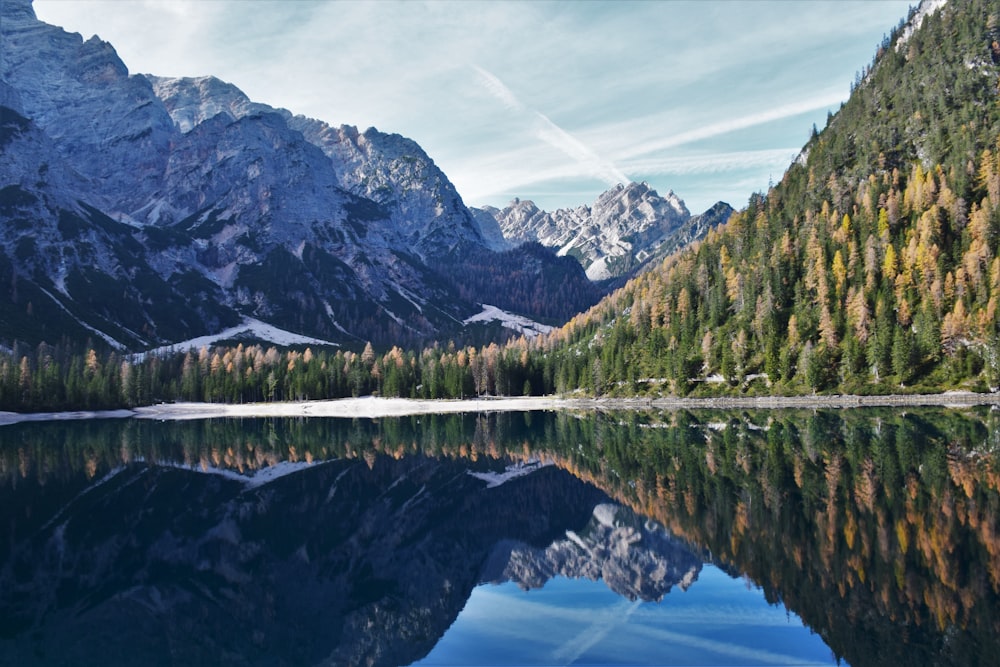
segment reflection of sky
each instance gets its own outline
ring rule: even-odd
[[[554,578],[541,590],[523,591],[512,583],[480,586],[474,590],[464,610],[431,653],[416,665],[428,666],[463,665],[693,665],[829,665],[837,662],[821,639],[781,606],[769,606],[760,590],[748,587],[743,579],[733,579],[715,567],[705,565],[695,583],[686,592],[676,588],[659,603],[629,602],[610,591],[602,582]]]

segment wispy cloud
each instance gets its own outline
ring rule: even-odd
[[[695,178],[712,184],[706,193],[689,189],[677,190],[678,185],[670,185],[683,196],[691,194],[710,201],[693,205],[706,207],[714,200],[727,199],[734,203],[745,201],[747,194],[766,185],[769,174],[777,180],[797,154],[799,149],[790,147],[764,150],[703,153],[674,153],[618,162],[620,169],[635,180],[651,180],[657,176],[672,176],[670,183],[675,183],[683,176],[685,183]],[[553,197],[563,191],[563,199],[576,195],[575,205],[591,203],[597,197],[583,186],[572,188],[567,185],[590,175],[578,162],[546,161],[534,149],[521,148],[503,153],[496,153],[483,163],[463,163],[454,183],[468,203],[475,205],[488,202],[502,205],[512,196],[531,199],[534,193],[541,193],[543,197]],[[763,171],[763,179],[746,179],[746,173]],[[726,188],[719,187],[719,179],[724,179]],[[533,164],[533,169],[525,170],[524,164]]]
[[[546,115],[525,105],[497,76],[479,66],[473,66],[483,87],[493,96],[499,100],[510,110],[527,116],[531,122],[533,136],[560,151],[580,165],[585,173],[600,179],[611,185],[628,182],[628,177],[610,161],[603,159],[593,150],[567,131],[555,123]]]
[[[523,112],[528,111],[526,107],[517,97],[500,79],[490,72],[477,65],[472,65],[472,67],[479,76],[481,85],[493,96],[499,100],[510,110],[518,112]]]
[[[488,169],[470,165],[463,168],[462,173],[454,182],[467,203],[474,204],[493,202],[502,204],[507,202],[496,200],[516,196],[524,199],[533,199],[532,193],[545,188],[547,183],[550,190],[553,183],[563,183],[562,190],[570,192],[564,184],[582,179],[599,180],[607,186],[608,181],[595,178],[589,171],[576,162],[546,160],[546,156],[539,156],[535,152],[518,150],[506,155],[526,155],[535,157],[527,162],[519,162],[515,159],[495,161],[495,167]],[[584,198],[576,200],[574,205],[589,203],[597,196],[593,192]],[[525,169],[524,164],[532,164],[531,169]],[[590,184],[583,189],[592,189],[594,184]]]
[[[785,665],[802,667],[807,664],[829,664],[816,662],[804,662],[802,657],[770,650],[710,639],[691,634],[676,632],[663,628],[636,624],[632,629],[637,634],[666,646],[680,647],[681,646],[697,650],[702,656],[727,656],[735,660],[740,664],[752,664]]]
[[[663,156],[629,161],[623,165],[631,173],[645,174],[674,175],[719,173],[779,165],[783,168],[788,166],[800,150],[796,148],[778,148],[753,151],[741,151],[704,154]]]
[[[718,137],[729,133],[804,114],[809,112],[836,106],[845,99],[843,92],[827,91],[818,95],[765,110],[727,119],[670,135],[658,140],[632,145],[615,154],[617,160],[629,159],[703,140]]]
[[[573,665],[583,656],[595,646],[602,642],[615,630],[628,622],[633,613],[643,604],[642,600],[637,600],[631,603],[621,603],[593,614],[595,618],[588,627],[566,641],[552,653],[553,659],[559,664]]]

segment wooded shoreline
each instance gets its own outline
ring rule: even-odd
[[[890,395],[827,395],[695,398],[588,398],[538,397],[489,397],[459,400],[437,399],[414,399],[367,397],[340,399],[238,404],[184,402],[159,404],[121,410],[32,413],[0,412],[0,425],[32,421],[55,421],[102,418],[130,418],[172,420],[279,417],[377,418],[433,414],[558,410],[587,410],[604,411],[625,410],[734,409],[845,409],[867,407],[917,407],[924,406],[963,407],[981,405],[1000,406],[1000,393],[949,392],[938,394]]]

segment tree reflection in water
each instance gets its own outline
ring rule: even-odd
[[[135,661],[168,664],[214,656],[219,664],[405,663],[427,654],[479,581],[522,576],[525,585],[544,568],[572,567],[553,547],[571,531],[584,531],[608,496],[687,542],[680,550],[758,583],[770,602],[786,604],[850,664],[1000,664],[998,500],[1000,417],[990,409],[926,409],[910,410],[551,413],[428,416],[374,420],[218,420],[194,422],[92,421],[16,425],[0,428],[0,656],[30,664],[58,663],[69,655],[82,665],[99,640],[107,648],[91,664]],[[492,490],[467,471],[501,471],[510,464],[536,460],[553,464]],[[663,543],[649,549],[678,570],[651,590],[669,590],[691,567]]]

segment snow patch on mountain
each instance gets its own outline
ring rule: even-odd
[[[256,489],[286,476],[297,473],[309,468],[321,465],[329,461],[281,461],[256,469],[237,470],[226,468],[196,464],[188,464],[161,460],[154,464],[158,466],[199,473],[219,476],[239,483],[248,489]]]
[[[536,322],[526,317],[508,312],[494,306],[484,304],[482,312],[464,320],[463,324],[467,325],[476,322],[482,322],[499,321],[503,327],[519,332],[529,338],[552,331],[554,327]]]
[[[586,274],[589,279],[593,281],[597,281],[607,279],[612,277],[612,274],[607,265],[607,258],[601,257],[593,262],[586,270]]]
[[[101,331],[81,320],[68,310],[65,305],[50,292],[42,287],[38,289],[51,299],[59,308],[70,316],[82,326],[104,340],[112,347],[119,350],[125,349],[124,345],[105,332]]]
[[[236,338],[252,338],[263,339],[280,346],[305,345],[339,346],[338,343],[302,335],[287,331],[253,318],[244,318],[243,323],[237,326],[228,328],[216,334],[202,336],[169,345],[164,346],[136,355],[140,360],[147,355],[159,355],[211,346],[219,342]]]
[[[515,463],[506,467],[504,472],[480,472],[468,471],[468,474],[487,483],[487,488],[494,488],[510,481],[537,471],[548,465],[553,465],[553,462],[543,462],[538,459],[531,459],[529,460]]]

